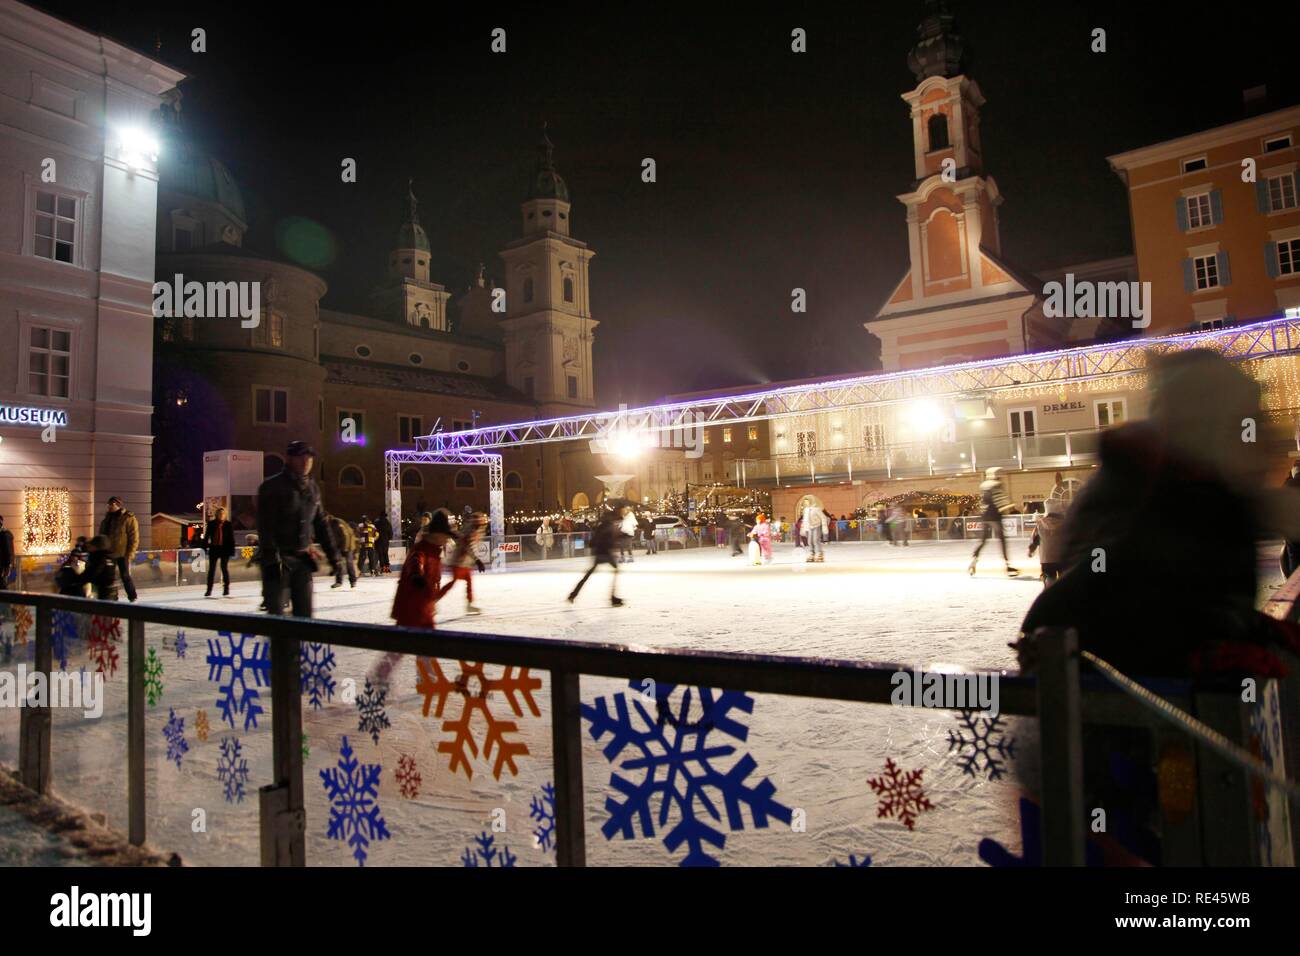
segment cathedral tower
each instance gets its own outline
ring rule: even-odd
[[[387,280],[374,294],[378,315],[394,318],[411,326],[438,331],[449,331],[446,304],[450,295],[443,286],[430,281],[430,245],[427,235],[419,222],[416,199],[412,183],[408,180],[407,212],[388,260]]]

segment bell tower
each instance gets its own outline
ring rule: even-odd
[[[573,407],[591,407],[595,405],[592,353],[596,321],[591,318],[588,278],[592,249],[570,235],[570,199],[567,184],[554,167],[554,148],[544,128],[525,199],[521,205],[522,235],[500,252],[506,268],[506,317],[500,322],[506,347],[506,371],[509,384],[559,414]]]
[[[418,217],[418,202],[413,192],[413,182],[408,179],[407,212],[389,256],[386,282],[373,294],[379,313],[403,322],[408,325],[435,331],[450,331],[446,305],[450,295],[443,286],[430,280],[430,243]]]

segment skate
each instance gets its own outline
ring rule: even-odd
[[[213,593],[210,590],[205,592],[204,596],[205,598],[209,598],[213,597]]]
[[[576,595],[571,593],[566,598],[567,602],[572,605],[576,599]]]
[[[477,607],[472,604],[467,604],[466,609],[466,615],[478,615],[482,613],[480,608]]]
[[[968,568],[968,573],[970,576],[974,576],[976,572],[977,560],[972,560]]]
[[[615,597],[611,597],[611,605],[615,607],[623,606],[625,602],[621,598]]]
[[[333,589],[342,588],[342,582],[336,582],[329,586]]]
[[[1018,577],[1019,573],[1018,569],[1015,568],[1007,564],[1006,569],[1006,574],[1011,578]]]

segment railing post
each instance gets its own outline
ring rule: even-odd
[[[300,641],[280,639],[271,641],[271,704],[274,782],[259,789],[261,866],[305,866],[305,819],[303,779]]]
[[[551,676],[552,733],[557,865],[563,867],[585,867],[585,825],[581,741],[581,726],[579,688],[580,674],[552,669]]]
[[[1038,632],[1037,702],[1040,731],[1042,798],[1042,830],[1043,864],[1049,866],[1084,866],[1084,829],[1082,740],[1077,633],[1071,629],[1043,629]]]
[[[972,469],[972,472],[978,473],[978,467],[975,446],[973,439],[970,443],[971,454],[970,457]]]
[[[128,771],[128,822],[129,842],[138,847],[144,844],[146,837],[145,742],[145,650],[144,643],[145,621],[132,619],[128,623],[128,718],[127,741]]]
[[[21,782],[27,788],[41,794],[48,794],[51,772],[51,737],[52,717],[47,693],[46,706],[35,707],[28,704],[20,710],[20,750],[19,761]],[[52,662],[51,625],[53,612],[44,606],[38,606],[35,612],[36,624],[34,665],[36,670],[46,675],[48,689]],[[25,697],[28,690],[24,687],[18,690]]]

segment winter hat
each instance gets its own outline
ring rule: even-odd
[[[439,509],[431,515],[430,524],[424,529],[426,533],[439,533],[451,535],[452,533],[447,512],[443,509]]]

